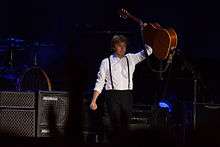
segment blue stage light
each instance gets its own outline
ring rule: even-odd
[[[162,99],[164,100],[159,101],[158,105],[159,105],[160,108],[166,109],[169,111],[167,112],[172,112],[173,111],[173,107],[171,103],[169,101]]]

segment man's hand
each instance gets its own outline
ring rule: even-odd
[[[91,110],[95,111],[97,109],[97,105],[96,102],[91,102],[90,107]]]
[[[97,98],[100,94],[101,93],[95,90],[93,94],[92,100],[90,105],[90,109],[94,111],[97,109],[97,105],[96,102]]]

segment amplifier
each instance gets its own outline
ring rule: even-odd
[[[60,135],[64,135],[64,131],[66,122],[68,117],[69,105],[69,95],[67,92],[55,91],[39,91],[37,94],[33,92],[10,92],[4,91],[0,93],[0,136],[13,136],[36,137],[47,137]]]
[[[36,117],[35,100],[35,94],[32,92],[11,92],[4,91],[0,92],[0,132],[1,132],[0,136],[21,136],[34,137],[36,129],[35,128]]]
[[[205,127],[206,128],[210,128],[211,130],[211,128],[215,130],[220,128],[220,117],[219,119],[220,113],[220,104],[201,103],[198,103],[196,106],[196,128],[197,128],[201,129]]]
[[[3,91],[1,92],[0,93],[0,108],[28,108],[30,109],[35,108],[35,93],[33,92],[13,92]]]
[[[36,121],[35,114],[35,110],[30,110],[12,109],[0,109],[0,132],[1,130],[0,136],[18,136],[31,137],[35,137],[35,119]]]
[[[54,135],[57,135],[53,133],[58,133],[61,135],[63,135],[66,122],[68,117],[69,105],[69,95],[67,92],[53,91],[39,91],[38,96],[38,117],[37,136],[40,137],[46,137]]]

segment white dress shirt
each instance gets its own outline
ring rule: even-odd
[[[109,66],[109,62],[108,58],[103,59],[101,63],[99,71],[97,75],[97,78],[94,90],[95,90],[101,93],[103,89],[104,85],[106,90],[132,90],[133,88],[133,83],[132,78],[133,80],[133,74],[135,69],[135,65],[140,62],[144,60],[146,58],[145,55],[144,50],[141,51],[137,53],[129,53],[125,55],[126,57],[121,58],[118,57],[114,54],[110,55],[111,71],[112,78],[114,89],[112,88],[112,84],[110,74]],[[146,50],[148,55],[152,54],[152,48],[149,46],[145,46]],[[129,65],[130,77],[128,77],[128,66],[126,58],[127,57],[128,59]],[[128,78],[130,78],[130,85],[129,82]]]

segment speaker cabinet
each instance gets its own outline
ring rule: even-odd
[[[67,120],[69,108],[69,96],[67,92],[45,91],[39,91],[38,96],[38,117],[37,136],[40,137],[47,137],[55,135],[63,135],[65,126]]]
[[[36,120],[35,99],[35,94],[31,92],[8,92],[4,91],[0,93],[0,136],[19,136],[34,137],[36,132]]]

